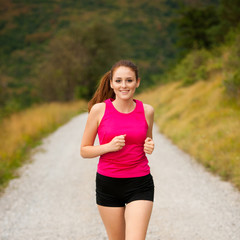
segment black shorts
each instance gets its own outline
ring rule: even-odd
[[[145,200],[154,201],[154,184],[153,179],[151,174],[142,177],[126,178],[115,178],[104,176],[98,173],[96,175],[96,203],[99,205],[113,207],[123,207],[127,204],[135,200]]]

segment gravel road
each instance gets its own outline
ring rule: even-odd
[[[7,189],[0,197],[0,240],[100,240],[107,239],[95,202],[95,176],[98,158],[90,159],[82,159],[79,154],[80,144],[87,117],[87,112],[76,117],[43,140],[43,144],[33,150],[32,161],[24,165],[20,170],[21,177],[11,181]],[[232,187],[230,183],[222,181],[217,177],[209,173],[191,157],[177,148],[170,141],[160,134],[156,125],[154,125],[153,136],[155,143],[155,149],[153,154],[148,156],[155,184],[155,200],[152,217],[149,226],[147,240],[240,240],[240,193]]]

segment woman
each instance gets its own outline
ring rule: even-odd
[[[100,214],[110,240],[140,240],[145,239],[153,205],[154,191],[154,185],[146,154],[151,154],[154,149],[154,143],[152,139],[152,131],[154,115],[154,110],[151,106],[133,98],[135,90],[140,84],[137,67],[130,61],[126,60],[122,60],[113,65],[111,70],[104,75],[96,92],[88,106],[89,114],[81,144],[81,156],[84,158],[92,158],[100,156],[96,176],[96,200]],[[95,137],[98,134],[100,145],[94,146]]]

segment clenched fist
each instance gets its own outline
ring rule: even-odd
[[[126,134],[122,135],[120,135],[113,138],[108,144],[111,152],[113,152],[121,150],[125,145],[125,138]]]
[[[148,136],[145,140],[144,147],[144,152],[148,154],[151,154],[153,152],[154,148],[154,144],[153,140],[149,137]]]

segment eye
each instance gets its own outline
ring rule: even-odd
[[[126,80],[129,82],[130,82],[134,81],[131,79]]]
[[[115,80],[115,82],[120,83],[122,81],[120,80]]]

